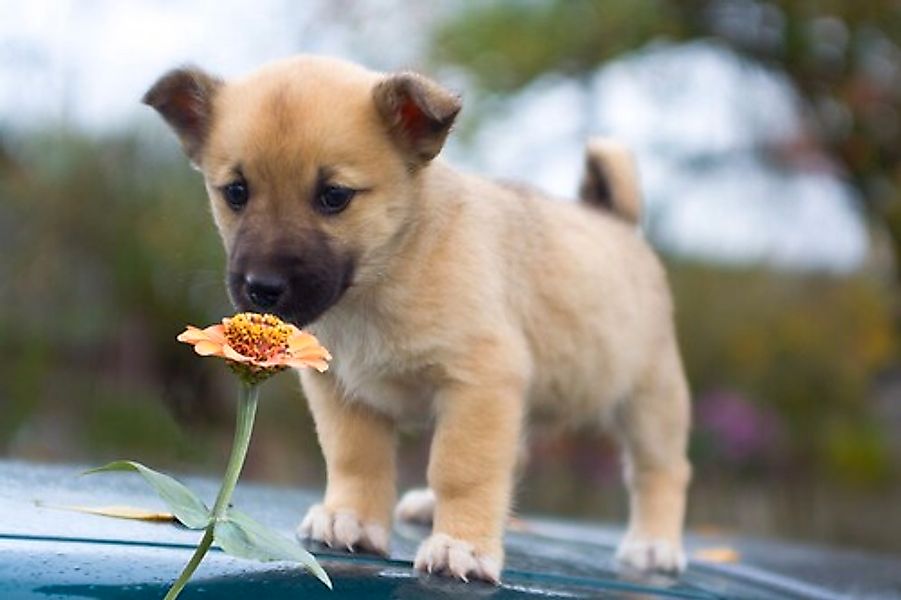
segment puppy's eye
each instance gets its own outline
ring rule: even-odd
[[[227,203],[234,211],[238,211],[246,205],[248,200],[249,194],[247,183],[243,180],[237,180],[226,185],[222,189],[223,195]]]
[[[344,210],[356,194],[357,190],[342,186],[332,185],[325,185],[320,191],[316,200],[316,205],[319,211],[325,214],[335,214]]]

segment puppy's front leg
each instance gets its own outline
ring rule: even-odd
[[[310,508],[298,530],[302,536],[351,550],[362,549],[387,555],[391,512],[395,497],[395,427],[392,421],[361,403],[349,402],[340,392],[332,376],[304,370],[301,378],[315,422],[320,444],[326,461],[327,483],[324,501]]]
[[[514,471],[522,425],[524,399],[522,386],[507,383],[493,386],[455,385],[438,393],[438,423],[432,445],[428,475],[429,483],[436,496],[433,533],[421,546],[416,557],[415,565],[418,570],[447,573],[465,580],[470,577],[498,582],[503,561],[503,530],[510,506]]]

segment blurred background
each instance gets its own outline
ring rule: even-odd
[[[426,3],[395,0],[341,1],[29,1],[0,0],[0,457],[38,461],[95,463],[129,457],[169,471],[220,473],[231,439],[235,383],[222,364],[199,360],[173,339],[186,323],[207,324],[230,312],[223,284],[223,252],[212,224],[200,175],[190,169],[173,136],[138,98],[165,69],[191,61],[227,78],[296,51],[339,55],[381,70],[410,68],[424,71],[465,96],[465,112],[445,156],[462,167],[497,177],[525,180],[563,198],[574,197],[587,137],[613,135],[636,150],[646,197],[643,230],[668,263],[684,356],[694,395],[695,424],[691,454],[696,467],[688,525],[702,531],[733,531],[877,550],[901,551],[901,72],[901,4],[894,0],[796,2],[789,0],[542,0]],[[567,433],[539,425],[517,505],[521,511],[620,521],[627,513],[614,448],[587,432]],[[246,478],[285,485],[321,486],[325,474],[310,420],[295,377],[285,374],[267,384]],[[425,432],[409,432],[400,447],[404,485],[423,482],[427,448]]]

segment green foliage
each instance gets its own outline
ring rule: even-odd
[[[173,460],[194,454],[203,446],[197,438],[182,430],[172,414],[158,396],[149,393],[146,387],[129,381],[111,387],[96,385],[84,390],[75,389],[69,390],[73,397],[79,398],[79,404],[83,409],[76,424],[83,433],[80,443],[92,454],[101,455],[118,454],[122,448],[128,448],[137,454],[155,456]]]
[[[157,493],[183,525],[191,529],[205,529],[210,522],[211,516],[210,509],[188,488],[170,476],[163,474],[134,461],[121,460],[112,462],[106,465],[88,470],[83,474],[92,474],[119,471],[133,471],[138,473]]]
[[[239,395],[235,435],[228,463],[213,508],[209,509],[192,491],[174,479],[136,462],[123,460],[113,462],[101,467],[89,470],[85,474],[115,471],[134,471],[141,475],[165,502],[181,523],[192,529],[204,529],[204,534],[193,555],[165,596],[166,600],[173,600],[179,596],[208,551],[212,543],[216,542],[225,552],[238,557],[267,561],[287,560],[299,562],[331,589],[331,581],[314,557],[297,545],[230,507],[231,499],[247,456],[259,400],[259,386],[242,381]]]
[[[223,551],[235,557],[263,561],[290,561],[300,563],[328,587],[333,588],[330,578],[314,557],[296,542],[289,540],[234,508],[228,508],[223,516],[215,518],[211,510],[188,488],[173,478],[134,461],[121,460],[88,470],[84,474],[91,474],[120,471],[132,471],[138,473],[153,488],[183,526],[196,530],[212,528],[212,535],[215,542]],[[201,544],[198,552],[201,559],[209,545]],[[182,589],[176,584],[175,596]]]
[[[145,423],[117,417],[114,405],[132,404],[138,415],[142,404],[167,405],[172,413],[183,419],[206,422],[219,420],[218,397],[231,397],[223,389],[223,378],[199,367],[189,351],[173,350],[174,339],[185,322],[211,323],[228,311],[222,278],[222,250],[212,227],[201,179],[173,149],[164,153],[130,135],[96,139],[65,132],[38,134],[9,145],[14,167],[0,170],[0,307],[0,397],[4,398],[5,415],[0,424],[0,448],[31,447],[29,440],[15,437],[38,411],[53,408],[66,426],[110,420],[100,427],[120,430],[122,439],[133,439],[137,447],[147,439],[138,431]],[[204,445],[176,445],[197,457]],[[114,390],[121,396],[105,409],[99,406]],[[58,437],[57,445],[79,435],[75,432]],[[170,419],[166,437],[175,440]],[[65,447],[54,451],[66,455]]]
[[[858,418],[849,420],[833,419],[827,424],[825,439],[825,455],[829,474],[835,476],[849,486],[865,488],[889,480],[892,476],[892,466],[888,449],[888,433],[876,423]]]
[[[550,73],[580,75],[603,61],[646,42],[653,35],[679,32],[672,4],[659,0],[570,0],[554,2],[527,2],[508,0],[474,5],[457,13],[439,29],[433,42],[433,60],[442,63],[460,63],[488,90],[508,92],[524,86],[535,78]]]
[[[225,519],[215,524],[215,541],[228,554],[242,558],[264,561],[290,561],[300,563],[331,589],[332,584],[327,574],[312,555],[294,542],[271,530],[237,509],[228,509]]]

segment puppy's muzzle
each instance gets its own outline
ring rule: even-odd
[[[351,283],[353,272],[353,262],[330,253],[320,252],[315,256],[267,255],[238,253],[230,263],[228,282],[229,293],[234,304],[239,310],[271,313],[298,326],[303,326],[313,321],[339,300]]]

